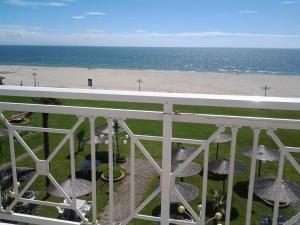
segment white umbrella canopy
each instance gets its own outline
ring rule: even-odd
[[[225,181],[226,177],[229,173],[229,171],[230,161],[227,159],[216,159],[218,160],[210,161],[208,164],[208,171],[214,174],[224,176],[223,183],[223,193],[225,193]],[[245,164],[243,162],[235,160],[234,163],[234,171],[235,173],[244,171],[246,168]]]
[[[279,159],[279,151],[277,151],[269,147],[267,147],[263,145],[259,145],[257,149],[257,160],[266,161],[278,161]],[[247,157],[251,158],[253,153],[253,150],[252,146],[246,146],[241,149],[241,154]]]
[[[91,182],[83,179],[75,179],[75,196],[78,197],[83,196],[89,194],[92,190],[92,186]],[[73,195],[71,179],[67,179],[59,184],[66,194],[70,197],[74,196]],[[52,184],[47,187],[47,192],[51,195],[58,197],[65,197],[63,193]]]
[[[179,161],[183,161],[187,159],[188,157],[192,155],[195,150],[195,148],[190,147],[186,147],[182,146],[177,148],[172,149],[172,160]]]
[[[208,165],[208,171],[215,174],[222,175],[228,175],[229,173],[229,167],[230,161],[227,159],[217,159],[219,160],[210,161]],[[246,168],[246,167],[243,162],[235,160],[234,167],[234,172],[241,172],[245,170]]]
[[[184,198],[187,202],[189,202],[197,198],[199,194],[199,192],[198,188],[191,184],[187,183],[180,182],[174,185],[179,192]],[[174,204],[178,203],[182,203],[181,202],[177,196],[174,188],[172,191],[171,189],[170,199],[170,203]],[[158,196],[161,197],[161,195]]]
[[[177,184],[176,183],[176,188],[179,192],[184,198],[187,202],[189,202],[195,199],[199,195],[199,191],[198,188],[193,185],[187,183],[183,183],[181,182]],[[181,203],[181,202],[176,195],[175,190],[173,190],[172,192],[171,190],[170,202],[173,203]]]
[[[213,143],[218,144],[230,142],[232,140],[232,136],[230,134],[222,133],[220,135],[219,133],[213,141]]]
[[[192,162],[186,166],[175,176],[178,177],[188,177],[196,175],[200,173],[202,169],[201,165],[197,163]],[[173,163],[172,166],[172,172],[173,172],[179,167],[183,164],[181,163]]]
[[[275,177],[263,177],[259,178],[256,178],[254,184],[254,188],[253,190],[256,195],[260,198],[264,200],[271,201],[275,201],[276,179]],[[280,191],[279,202],[282,203],[296,203],[300,202],[300,186],[294,183],[288,181],[282,180],[281,182]]]
[[[219,153],[220,144],[226,143],[231,141],[232,139],[232,135],[224,133],[221,133],[217,135],[215,139],[214,139],[212,143],[217,144],[216,155],[216,159],[218,159]]]
[[[256,159],[259,160],[258,177],[260,177],[261,173],[262,162],[270,161],[269,162],[280,160],[279,159],[279,154],[280,154],[278,150],[275,150],[269,147],[267,147],[263,145],[259,145],[257,148],[257,155]],[[252,158],[253,152],[253,147],[251,146],[246,146],[241,148],[241,154],[247,157]]]

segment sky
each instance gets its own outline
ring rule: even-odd
[[[236,47],[259,48],[300,48],[300,0],[161,0],[0,0],[0,45],[53,45],[108,46],[189,47]]]

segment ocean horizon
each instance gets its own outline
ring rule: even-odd
[[[262,74],[277,75],[300,76],[300,49],[292,49],[250,48],[228,48],[176,47],[107,47],[85,46],[28,46],[0,45],[0,65],[40,66],[57,67],[73,67],[90,68],[119,69],[150,70],[189,71],[219,73],[242,74]]]

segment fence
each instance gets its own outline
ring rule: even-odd
[[[113,121],[117,120],[119,124],[127,133],[131,139],[130,152],[130,215],[120,224],[128,224],[133,218],[159,222],[163,224],[175,223],[180,224],[205,224],[206,216],[209,151],[210,145],[217,136],[229,128],[232,136],[230,151],[229,170],[227,190],[225,225],[230,225],[231,204],[232,198],[237,135],[241,127],[247,127],[253,130],[253,151],[249,179],[246,219],[245,224],[250,225],[253,199],[253,190],[255,177],[257,150],[259,143],[260,132],[264,129],[277,145],[280,153],[277,176],[273,214],[273,225],[277,224],[279,205],[280,188],[285,160],[288,160],[298,173],[300,173],[300,166],[292,155],[300,152],[300,147],[285,146],[276,133],[276,129],[283,129],[300,130],[300,120],[216,115],[185,113],[176,113],[173,109],[174,105],[230,107],[253,109],[295,110],[300,112],[300,98],[285,98],[246,96],[234,96],[145,92],[73,89],[36,87],[28,87],[2,86],[0,90],[0,96],[16,96],[106,101],[145,103],[163,104],[163,111],[153,111],[88,107],[48,105],[6,102],[0,102],[1,119],[8,128],[13,179],[14,200],[8,207],[0,211],[0,219],[47,225],[58,224],[97,224],[97,215],[96,198],[97,194],[96,181],[96,173],[95,144],[91,145],[92,179],[92,212],[91,221],[87,220],[80,210],[76,209],[76,195],[70,196],[62,189],[49,170],[49,164],[59,152],[64,144],[69,142],[70,150],[71,176],[72,189],[75,185],[74,132],[87,118],[90,124],[90,135],[92,144],[95,137],[95,121],[99,116],[107,119],[108,129],[109,177],[113,177],[114,156],[113,151]],[[201,202],[201,213],[196,213],[176,188],[175,183],[175,177],[180,172],[201,153],[204,154]],[[71,129],[48,128],[23,126],[17,126],[9,122],[2,112],[13,111],[57,114],[78,116],[78,120]],[[141,151],[160,176],[160,185],[139,206],[135,205],[135,147]],[[55,149],[51,153],[48,159],[40,160],[17,132],[21,130],[64,134],[65,136]],[[22,202],[57,207],[73,209],[81,219],[80,223],[37,216],[14,213],[13,209],[17,202]],[[37,200],[30,200],[22,197],[25,192],[39,176],[47,176],[51,182],[65,197],[67,203],[59,203]],[[17,177],[14,139],[20,143],[36,164],[36,172],[23,189],[19,190]],[[178,138],[172,137],[172,128],[174,123],[191,123],[216,125],[216,130],[205,140]],[[163,129],[161,137],[135,134],[126,123],[127,119],[162,121]],[[191,144],[198,144],[199,148],[179,167],[175,171],[171,171],[171,154],[172,142]],[[177,220],[170,218],[170,191],[173,191],[191,215],[192,221]],[[161,141],[163,146],[161,167],[142,144],[141,140]],[[151,200],[161,194],[161,217],[142,215],[140,212]],[[118,224],[114,215],[114,201],[113,197],[114,185],[113,180],[109,178],[109,216],[110,224]],[[284,224],[290,225],[300,219],[300,212]]]

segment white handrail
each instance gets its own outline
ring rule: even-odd
[[[274,97],[251,96],[229,95],[196,94],[186,93],[149,92],[126,91],[112,90],[81,89],[67,88],[39,87],[23,86],[0,86],[0,95],[7,96],[37,97],[58,98],[68,99],[89,100],[114,101],[122,102],[153,103],[162,104],[166,103],[182,105],[212,106],[227,107],[252,108],[257,108],[285,110],[300,110],[300,98]]]

